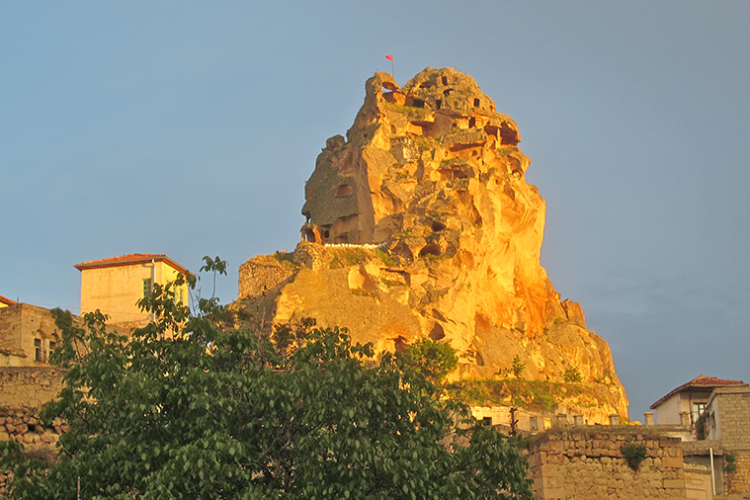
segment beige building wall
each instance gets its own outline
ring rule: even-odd
[[[713,500],[711,478],[710,471],[688,470],[686,466],[685,475],[686,498],[689,500]]]
[[[143,257],[109,259],[76,265],[81,272],[81,314],[98,310],[107,315],[110,323],[135,325],[147,322],[151,319],[150,313],[142,311],[137,304],[150,289],[149,284],[158,284],[163,285],[176,279],[178,275],[186,271],[178,265],[162,255],[150,257],[145,254],[137,254]],[[177,301],[184,305],[188,305],[188,286],[183,284],[177,291]]]
[[[680,397],[682,396],[678,393],[672,396],[655,408],[656,412],[656,424],[661,425],[681,425],[680,413],[684,411],[689,411],[689,401]]]

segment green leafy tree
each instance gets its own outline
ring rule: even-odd
[[[520,378],[526,366],[526,363],[523,363],[518,355],[516,355],[513,360],[511,370],[516,378]]]
[[[303,339],[294,334],[295,349],[279,348],[241,315],[218,306],[214,300],[203,300],[195,315],[174,300],[175,287],[180,281],[155,288],[153,296],[143,300],[141,305],[157,319],[128,338],[113,333],[104,326],[105,317],[97,313],[84,315],[85,327],[79,329],[63,311],[54,312],[63,333],[62,347],[55,352],[55,361],[67,370],[66,384],[58,400],[48,405],[44,418],[62,417],[71,428],[60,440],[59,459],[53,464],[28,460],[17,443],[0,446],[1,467],[14,469],[6,494],[12,499],[77,499],[99,499],[389,499],[531,498],[525,460],[520,455],[519,442],[487,429],[470,426],[465,405],[436,401],[431,379],[400,357],[384,354],[376,359],[371,345],[354,345],[344,329],[307,330]]]
[[[402,355],[407,363],[414,369],[421,373],[431,382],[436,384],[441,383],[446,376],[457,367],[458,358],[453,349],[449,344],[440,342],[427,338],[416,340],[414,344],[406,346]]]

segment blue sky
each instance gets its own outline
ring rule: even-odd
[[[630,417],[637,419],[662,394],[700,374],[750,381],[747,359],[750,352],[749,267],[750,99],[750,3],[674,1],[586,2],[433,1],[385,2],[4,2],[0,11],[0,295],[47,307],[79,308],[79,262],[136,252],[165,253],[188,268],[197,269],[204,254],[228,259],[231,274],[219,283],[218,294],[225,303],[237,297],[237,267],[251,256],[293,248],[298,240],[304,184],[327,137],[347,131],[364,99],[364,81],[377,70],[391,70],[385,54],[394,54],[396,79],[402,84],[424,67],[451,66],[472,75],[485,93],[518,122],[523,141],[520,146],[532,161],[526,180],[538,186],[549,207],[542,262],[561,297],[581,302],[590,327],[611,344],[616,368],[631,400]]]

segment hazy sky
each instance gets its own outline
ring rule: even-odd
[[[396,79],[402,84],[425,67],[451,66],[472,75],[501,111],[517,120],[523,140],[519,147],[533,160],[527,176],[547,201],[548,217],[542,262],[560,295],[582,303],[589,327],[610,342],[617,371],[631,400],[630,418],[641,419],[648,406],[673,388],[700,374],[750,381],[749,243],[750,187],[750,2],[632,1],[624,2],[392,1],[375,2],[93,2],[3,2],[0,11],[0,295],[38,305],[79,311],[79,262],[132,253],[164,253],[194,271],[206,253],[228,259],[231,272],[217,287],[223,303],[236,299],[238,266],[248,258],[281,249],[292,250],[299,239],[303,186],[327,137],[346,133],[364,99],[364,81],[377,70],[390,71],[385,54],[394,54]]]

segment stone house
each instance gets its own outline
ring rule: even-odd
[[[657,413],[657,425],[654,425],[654,412],[645,413],[646,429],[653,429],[661,435],[681,437],[688,498],[707,499],[715,495],[742,494],[750,492],[750,386],[741,381],[727,380],[702,375],[671,391],[651,406]]]
[[[701,375],[674,389],[651,405],[651,409],[656,411],[656,423],[660,425],[683,425],[684,412],[687,412],[688,422],[693,427],[706,408],[710,397],[714,389],[722,387],[735,387],[746,386],[743,381],[727,380]]]
[[[0,366],[22,366],[33,367],[46,366],[50,354],[60,342],[59,331],[55,324],[54,318],[48,309],[28,304],[12,302],[13,304],[0,308]]]
[[[110,317],[110,323],[129,329],[149,320],[149,314],[140,310],[135,302],[151,291],[155,283],[162,284],[175,279],[179,273],[186,274],[187,270],[164,255],[158,254],[132,254],[127,256],[82,263],[75,266],[82,272],[81,309],[83,313],[98,309]],[[50,310],[30,304],[19,303],[0,295],[0,367],[6,366],[39,368],[48,365],[49,356],[60,342],[60,333]],[[187,285],[178,289],[178,301],[187,305]]]
[[[81,314],[94,311],[98,309],[109,317],[109,323],[132,327],[141,326],[151,320],[151,315],[138,307],[136,302],[150,294],[155,284],[164,285],[170,281],[174,281],[180,274],[185,275],[190,274],[187,270],[164,254],[128,254],[128,255],[80,263],[74,266],[81,272]],[[177,290],[176,300],[183,305],[188,305],[188,286],[184,285]]]

